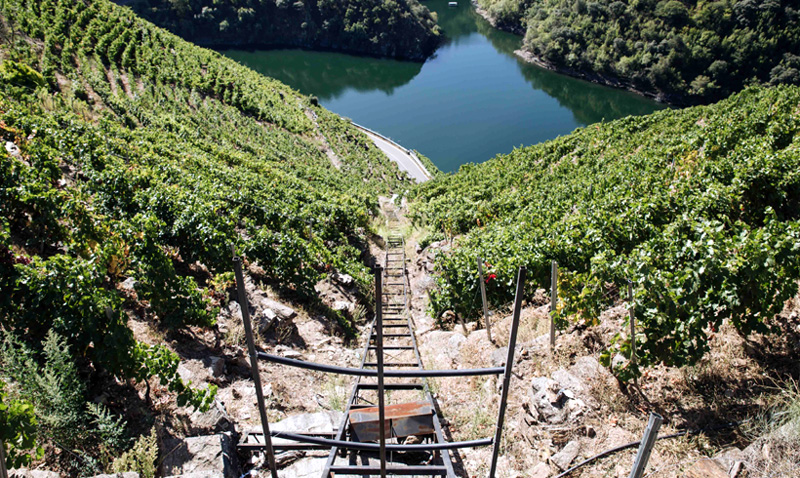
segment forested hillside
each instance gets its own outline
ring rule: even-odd
[[[141,16],[196,44],[212,47],[262,47],[281,46],[326,49],[404,59],[423,60],[433,53],[440,40],[439,29],[434,15],[416,0],[346,0],[342,1],[322,0],[295,1],[281,0],[202,0],[198,1],[136,0],[115,0],[119,4],[128,5]]]
[[[416,220],[431,229],[438,238],[457,236],[452,252],[437,256],[438,288],[430,294],[434,314],[450,309],[475,318],[480,312],[476,259],[481,256],[496,279],[487,283],[490,302],[497,306],[509,302],[517,266],[527,265],[532,287],[549,287],[551,260],[560,263],[558,316],[594,324],[603,309],[626,297],[627,281],[632,281],[638,329],[637,338],[641,365],[694,363],[707,349],[708,334],[728,319],[742,334],[767,330],[764,321],[782,310],[785,301],[797,292],[800,267],[800,87],[751,88],[715,105],[668,111],[586,127],[570,135],[495,158],[483,164],[463,166],[458,173],[421,185],[415,202]],[[616,350],[627,351],[631,340],[621,337]]]
[[[130,444],[113,411],[86,402],[124,379],[142,382],[156,375],[181,403],[207,408],[214,390],[195,390],[177,375],[178,357],[162,346],[137,343],[128,322],[132,319],[149,322],[166,332],[213,325],[232,279],[231,247],[235,247],[275,289],[314,304],[313,285],[331,271],[347,272],[365,284],[369,275],[362,258],[368,219],[377,206],[377,195],[405,181],[405,177],[351,124],[283,85],[259,75],[211,51],[195,47],[106,0],[4,0],[0,7],[0,202],[0,402],[24,418],[35,411],[36,431],[0,421],[0,435],[11,449],[28,447],[33,432],[41,443],[71,452],[47,454],[75,473],[99,473]],[[6,436],[7,429],[28,430],[28,436]]]
[[[567,72],[599,81],[640,90],[674,103],[707,103],[721,99],[751,84],[800,84],[800,8],[793,0],[729,0],[707,1],[651,0],[577,0],[477,0],[500,28],[525,32],[524,50],[545,63]]]

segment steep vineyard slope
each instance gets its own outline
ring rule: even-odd
[[[562,71],[601,82],[646,92],[673,103],[706,103],[723,98],[751,84],[800,84],[800,12],[795,1],[787,0],[756,1],[752,0],[690,1],[662,0],[622,1],[616,0],[580,1],[564,0],[477,0],[479,4],[498,27],[525,34],[524,46],[525,56]]]
[[[42,398],[33,377],[39,364],[59,365],[50,377],[75,376],[69,357],[77,359],[85,383],[101,384],[106,375],[143,380],[156,375],[184,402],[207,407],[213,393],[193,390],[176,374],[177,358],[163,347],[138,344],[128,326],[129,317],[152,321],[166,329],[212,325],[232,279],[231,245],[260,267],[262,278],[278,290],[313,301],[313,285],[329,271],[346,272],[365,284],[368,279],[362,257],[370,214],[377,209],[376,193],[386,193],[408,179],[350,124],[282,84],[263,77],[215,53],[191,45],[105,0],[8,0],[0,3],[0,314],[2,379],[12,379],[33,402]],[[79,414],[52,424],[62,433],[47,433],[71,449],[93,439],[85,406]],[[79,402],[82,388],[63,383],[55,387]],[[44,349],[46,360],[29,360]]]
[[[434,14],[416,0],[350,0],[340,1],[316,0],[291,2],[283,0],[264,0],[255,2],[246,0],[206,0],[187,2],[159,0],[115,0],[119,4],[128,5],[141,16],[196,44],[212,47],[266,47],[275,46],[329,49],[364,54],[414,60],[423,60],[433,53],[440,40],[439,28]]]
[[[560,263],[559,293],[562,299],[558,317],[572,316],[591,325],[602,310],[626,294],[628,279],[633,282],[641,364],[661,362],[680,365],[693,362],[707,350],[707,333],[728,319],[741,333],[766,329],[763,321],[781,310],[785,300],[797,293],[800,260],[800,87],[778,87],[767,89],[749,89],[718,104],[593,125],[547,143],[516,150],[480,165],[466,165],[456,174],[421,185],[414,203],[416,218],[441,237],[457,236],[452,252],[437,256],[438,288],[432,294],[432,305],[436,313],[451,309],[466,315],[478,316],[476,257],[484,258],[496,279],[488,283],[490,300],[497,305],[509,302],[515,268],[526,264],[534,287],[548,287],[551,259]],[[625,351],[630,339],[619,339],[617,349]]]

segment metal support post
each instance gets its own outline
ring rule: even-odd
[[[460,324],[462,328],[464,335],[468,337],[469,333],[467,329],[462,316],[461,316],[456,312],[454,312],[458,321]]]
[[[487,332],[487,335],[490,342],[492,341],[490,319],[489,319],[487,302],[485,284],[483,270],[483,259],[479,257],[477,261],[478,265],[479,277],[480,288],[482,299],[483,310],[483,314]]]
[[[238,292],[238,296],[247,342],[251,367],[251,373],[253,377],[261,421],[263,434],[266,446],[268,462],[272,478],[278,478],[277,470],[267,416],[258,364],[258,361],[252,329],[241,261],[240,257],[233,257]]]
[[[497,463],[501,443],[504,420],[514,359],[518,328],[521,311],[521,307],[526,277],[526,267],[520,267],[518,273],[517,285],[514,306],[511,330],[509,339],[507,359],[506,359],[498,418],[494,440],[492,458],[489,475],[489,478],[494,478],[496,473]]]
[[[557,287],[558,275],[558,264],[556,261],[552,261],[551,268],[551,309],[550,314],[551,318],[550,327],[550,345],[551,351],[555,346],[556,331],[555,322],[555,316],[558,300],[558,291]]]
[[[649,421],[642,440],[640,444],[633,468],[628,478],[641,478],[645,469],[658,434],[658,431],[663,421],[663,417],[656,413],[650,413]]]
[[[376,321],[377,334],[376,343],[377,348],[376,352],[378,395],[379,428],[380,440],[380,448],[379,452],[380,464],[380,475],[382,478],[386,476],[386,449],[385,424],[384,381],[383,339],[383,332],[382,309],[383,305],[382,284],[382,267],[376,266],[375,272]]]
[[[6,467],[6,460],[3,443],[0,440],[0,478],[8,478],[8,475]]]
[[[628,298],[630,330],[631,352],[631,366],[635,369],[637,364],[636,349],[635,324],[635,311],[633,299],[633,292],[632,283],[629,279],[627,286]],[[634,382],[638,387],[638,380],[634,374]]]

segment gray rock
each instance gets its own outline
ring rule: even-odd
[[[432,354],[432,361],[440,366],[450,366],[446,364],[456,363],[460,357],[459,349],[449,346],[450,342],[454,335],[461,335],[450,331],[434,330],[424,335],[424,349],[429,350]],[[453,339],[457,341],[460,339]]]
[[[582,399],[578,398],[567,400],[566,407],[568,411],[569,419],[573,420],[584,413],[586,411],[587,407],[586,403]]]
[[[164,440],[164,450],[170,450],[163,460],[161,466],[161,473],[165,476],[175,476],[193,474],[192,478],[210,477],[219,478],[237,478],[236,453],[235,445],[231,433],[226,433],[188,438],[182,440],[178,439]]]
[[[435,286],[435,279],[429,276],[425,276],[417,281],[420,288],[416,289],[420,292],[424,292],[431,289]]]
[[[277,323],[281,320],[280,319],[276,312],[271,309],[263,309],[256,317],[256,325],[259,334],[264,335]]]
[[[238,301],[230,301],[227,305],[220,310],[220,315],[226,317],[226,319],[232,319],[240,321],[242,320],[241,313],[241,307]]]
[[[569,372],[583,382],[586,383],[599,378],[605,379],[610,377],[610,375],[606,369],[593,357],[589,356],[580,357],[573,366],[569,368]]]
[[[568,443],[563,449],[551,457],[550,460],[562,471],[566,470],[579,454],[580,450],[580,442],[573,440]]]
[[[245,274],[245,289],[248,297],[255,295],[262,295],[263,293],[257,286],[249,274]]]
[[[563,369],[553,374],[553,378],[559,378],[560,382],[547,377],[537,377],[532,379],[530,395],[531,413],[538,421],[553,424],[561,424],[568,420],[573,420],[584,413],[587,407],[585,403],[574,390],[577,389],[582,390],[579,380]],[[567,384],[571,387],[563,386]]]
[[[332,432],[337,429],[344,413],[336,411],[325,411],[316,413],[298,414],[290,416],[278,422],[270,424],[271,431],[306,432],[315,432],[319,433],[328,432]],[[272,440],[273,445],[292,444],[292,441],[274,437]],[[250,444],[258,441],[257,437],[261,435],[244,434]],[[252,432],[260,432],[260,429],[253,429]]]
[[[292,319],[298,315],[293,309],[278,302],[268,298],[262,299],[260,304],[262,308],[266,309],[270,309],[276,313],[279,317],[286,319]]]
[[[507,358],[508,352],[508,347],[501,347],[501,348],[494,350],[491,355],[491,362],[493,367],[500,367],[505,366]]]
[[[283,356],[287,358],[296,359],[302,358],[302,353],[294,350],[289,349],[283,352]]]
[[[137,285],[137,281],[133,277],[129,277],[119,285],[126,290],[130,291],[134,291]]]
[[[225,372],[226,365],[224,359],[220,357],[208,357],[201,360],[188,360],[181,362],[178,368],[178,373],[182,380],[188,383],[190,380],[194,385],[212,381],[218,382],[222,380],[226,379]]]
[[[713,457],[715,461],[716,461],[725,469],[730,473],[736,464],[737,463],[747,462],[747,456],[743,451],[736,447],[728,447]]]
[[[273,310],[269,308],[265,309],[261,312],[261,316],[262,320],[269,322],[276,320],[278,317],[277,313]]]
[[[280,478],[317,478],[323,474],[327,459],[323,457],[307,457],[297,461],[288,467],[278,472]]]
[[[5,144],[5,149],[10,156],[16,157],[20,157],[21,154],[19,149],[16,144],[8,140]]]
[[[531,381],[532,393],[538,394],[547,393],[548,397],[553,399],[555,398],[555,394],[558,390],[558,383],[551,379],[547,377],[534,377]]]
[[[209,380],[210,375],[205,365],[199,360],[188,360],[180,363],[178,367],[178,373],[181,379],[187,384],[190,382],[195,385],[198,385]]]
[[[530,470],[528,474],[530,478],[548,478],[551,474],[551,470],[547,463],[541,462],[534,467]]]
[[[280,452],[276,453],[275,461],[278,468],[282,468],[304,457],[306,453],[303,451],[295,450],[290,451]],[[259,459],[261,467],[266,461],[266,455],[261,452]]]
[[[547,377],[535,377],[531,382],[530,401],[531,407],[531,411],[535,419],[541,422],[546,422],[550,424],[559,424],[564,422],[568,416],[569,410],[563,406],[563,400],[559,400],[559,395],[558,393],[561,389],[558,383]]]
[[[327,411],[315,413],[299,414],[290,416],[285,419],[270,425],[271,430],[280,431],[320,432],[330,432],[339,426],[343,413],[336,411]]]
[[[9,474],[9,478],[59,478],[62,476],[60,474],[52,471],[42,470],[31,470],[23,468],[21,469],[14,469],[8,470]]]
[[[218,357],[210,357],[203,362],[207,365],[207,370],[213,377],[217,378],[221,378],[225,376],[226,368],[225,359]]]
[[[448,347],[452,350],[456,352],[460,352],[461,347],[466,341],[466,337],[465,337],[459,333],[454,333],[448,340]]]
[[[352,285],[354,282],[354,278],[351,276],[347,274],[339,273],[334,273],[332,276],[333,279],[339,283],[343,285],[348,286]]]
[[[449,250],[450,248],[446,239],[439,241],[429,244],[428,249],[427,247],[428,250],[441,249],[444,251]]]
[[[204,435],[225,432],[231,432],[235,431],[235,425],[222,404],[216,399],[213,405],[207,412],[194,411],[188,417],[188,422],[187,427],[190,434],[195,435]]]
[[[355,307],[355,306],[352,302],[346,301],[335,301],[333,304],[332,308],[333,310],[342,311],[352,311]]]
[[[559,385],[563,389],[567,389],[576,392],[581,392],[585,389],[583,382],[572,374],[564,369],[560,369],[552,373],[552,377]]]

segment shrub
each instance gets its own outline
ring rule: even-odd
[[[44,450],[36,445],[36,420],[33,405],[27,401],[11,398],[5,389],[6,384],[0,379],[0,446],[4,446],[6,456],[5,468],[18,468],[30,464],[31,460],[41,458]]]
[[[84,398],[85,388],[80,380],[68,345],[62,337],[50,330],[42,346],[42,359],[38,358],[32,349],[11,335],[7,334],[0,350],[0,360],[15,387],[15,393],[22,399],[32,404],[36,415],[37,433],[41,441],[54,441],[63,447],[74,448],[86,439],[85,402]]]
[[[152,428],[149,435],[143,435],[139,437],[131,449],[122,454],[120,457],[114,460],[111,466],[112,473],[134,472],[138,473],[143,478],[154,478],[156,470],[156,463],[158,456],[158,447],[156,429]]]

